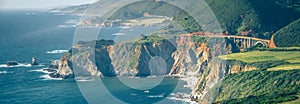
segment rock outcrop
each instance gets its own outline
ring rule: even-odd
[[[51,77],[60,78],[73,78],[74,76],[79,77],[103,77],[126,76],[137,76],[142,77],[154,75],[163,72],[163,75],[174,76],[202,76],[208,69],[209,64],[212,59],[219,55],[236,52],[238,50],[234,42],[230,40],[224,38],[216,39],[208,39],[202,42],[191,42],[191,37],[177,37],[175,38],[167,39],[163,39],[159,41],[149,41],[149,39],[145,38],[138,42],[128,42],[114,43],[114,41],[108,40],[101,40],[89,42],[79,42],[79,44],[73,47],[71,51],[63,56],[59,62],[55,61],[51,67],[55,68],[55,67],[59,68],[57,72],[50,75]],[[156,61],[157,58],[162,59],[161,64],[167,67],[162,70],[156,70],[154,72],[152,67],[151,69],[151,62]],[[233,73],[236,70],[232,70]]]
[[[7,61],[6,65],[9,66],[19,65],[18,64],[18,62],[16,61]]]
[[[192,100],[195,101],[203,103],[213,103],[213,100],[216,96],[217,94],[218,93],[213,91],[217,91],[218,87],[222,81],[225,75],[242,72],[246,71],[257,70],[258,68],[249,64],[248,64],[234,60],[224,60],[217,58],[210,62],[208,70],[205,71],[198,80],[198,81],[192,93]]]
[[[32,66],[39,65],[39,63],[38,63],[36,58],[34,57],[32,57],[32,61],[31,64]]]
[[[61,59],[61,60],[58,61],[58,63],[54,62],[54,64],[57,64],[58,69],[57,72],[49,74],[50,77],[55,78],[64,78],[62,79],[74,78],[74,73],[72,69],[72,63],[68,60],[66,59],[68,59],[67,56],[63,56]],[[54,65],[52,66],[56,67],[56,65]]]

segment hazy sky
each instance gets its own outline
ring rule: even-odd
[[[51,8],[67,6],[72,5],[78,5],[83,4],[96,2],[98,0],[0,0],[0,9],[51,9]]]

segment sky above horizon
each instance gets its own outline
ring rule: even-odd
[[[31,10],[38,9],[50,9],[60,7],[62,7],[74,5],[78,5],[90,3],[93,3],[99,0],[0,0],[0,9],[18,9],[22,10],[23,9],[33,9]]]

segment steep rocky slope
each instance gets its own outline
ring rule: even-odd
[[[226,75],[236,73],[242,72],[246,71],[257,70],[258,68],[250,64],[248,64],[241,62],[233,61],[229,61],[218,59],[214,59],[214,60],[210,62],[207,70],[205,70],[204,74],[201,75],[192,93],[192,100],[204,103],[210,103],[214,102],[215,97],[217,97],[217,93],[213,91],[218,89],[218,85],[217,84],[221,83],[221,82]]]
[[[69,54],[64,55],[61,62],[67,64],[61,65],[65,67],[59,67],[57,73],[55,77],[70,78],[68,77],[64,77],[65,73],[72,73],[74,72],[75,76],[82,77],[100,76],[101,77],[126,76],[139,76],[164,75],[174,75],[179,76],[183,75],[192,76],[197,76],[201,75],[207,68],[209,62],[215,57],[222,54],[231,53],[238,50],[235,44],[231,40],[220,38],[212,39],[208,39],[204,42],[191,42],[189,38],[184,37],[180,37],[172,39],[162,39],[158,41],[149,41],[151,37],[147,37],[146,39],[142,39],[138,42],[129,42],[115,43],[109,40],[101,40],[89,42],[82,42],[78,45],[74,46]],[[153,70],[152,62],[157,62],[155,61],[160,61],[165,64],[165,68],[157,68]],[[90,47],[95,43],[94,48]],[[73,71],[73,72],[69,71],[70,67]],[[163,61],[156,59],[158,58],[162,59]]]
[[[295,77],[299,74],[299,58],[294,58],[299,56],[300,51],[254,51],[250,52],[242,53],[237,53],[226,55],[219,56],[210,62],[207,70],[200,77],[194,89],[193,94],[192,100],[204,103],[232,103],[253,102],[253,101],[261,103],[278,103],[295,100],[299,94],[299,81],[300,81],[299,77]]]

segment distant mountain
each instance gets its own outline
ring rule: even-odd
[[[69,13],[74,14],[83,14],[84,12],[91,4],[83,4],[85,5],[71,6],[63,8],[58,8],[52,9],[49,11],[57,11]]]
[[[221,0],[223,1],[217,0],[205,0],[209,5],[214,12],[217,18],[223,29],[223,30],[227,31],[231,34],[238,34],[243,31],[247,31],[252,30],[252,32],[257,34],[249,34],[252,36],[263,38],[270,38],[270,36],[266,36],[265,32],[273,33],[299,18],[300,16],[300,12],[299,1],[295,0]],[[190,20],[191,17],[185,13],[180,13],[175,20],[182,21],[181,24],[183,26],[190,25],[188,26],[192,26],[196,23]],[[192,5],[191,8],[197,8],[200,6]],[[198,27],[193,27],[196,28]]]
[[[292,22],[300,18],[300,0],[236,0],[205,0],[211,8],[215,14],[220,24],[224,31],[228,31],[231,35],[247,35],[261,38],[270,39],[272,34],[277,31],[286,26]],[[176,22],[180,24],[188,32],[192,32],[201,31],[201,26],[198,25],[192,17],[180,9],[176,7],[163,2],[158,2],[154,0],[149,0],[145,1],[141,1],[124,7],[119,10],[110,17],[111,20],[118,19],[122,19],[124,20],[129,19],[133,19],[143,17],[145,13],[152,15],[161,15],[165,16],[174,17]],[[88,5],[74,6],[60,9],[58,10],[73,13],[83,13],[88,7],[92,8],[96,8],[102,5],[98,3]],[[193,9],[195,13],[201,16],[201,12],[196,10],[201,8],[200,4],[195,4],[188,7]],[[94,12],[100,12],[106,10],[101,10],[95,9]],[[241,34],[246,31],[250,31],[250,34]],[[118,0],[111,0],[107,3],[112,3]],[[92,21],[97,21],[96,19]]]
[[[149,1],[139,1],[121,8],[117,12],[112,15],[110,19],[112,20],[115,19],[134,19],[138,18],[143,17],[145,13],[147,13],[151,15],[157,15],[173,17],[177,15],[181,10],[178,8],[169,4],[162,2],[156,2],[152,0],[147,0]],[[83,14],[85,10],[89,8],[90,12],[97,13],[99,13],[106,10],[102,10],[96,9],[96,8],[106,4],[99,4],[104,2],[98,2],[93,4],[88,4],[76,6],[72,6],[64,8],[54,9],[51,11],[58,11],[70,13],[79,14]],[[107,1],[107,5],[108,4],[119,0],[109,0],[111,1]]]

